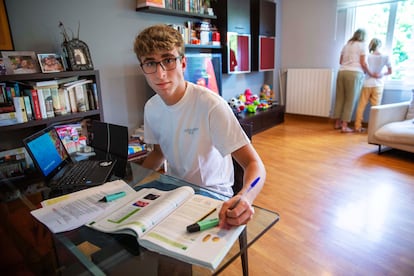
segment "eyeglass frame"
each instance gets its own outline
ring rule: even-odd
[[[183,55],[178,55],[180,56],[169,57],[165,58],[160,61],[152,61],[141,63],[140,66],[144,73],[147,74],[152,74],[156,73],[158,69],[158,65],[160,65],[163,70],[166,71],[171,71],[176,69],[177,65],[177,60],[179,60],[181,61],[183,57]],[[148,73],[145,71],[143,66],[149,63],[155,63],[155,71],[150,73]],[[166,69],[165,65],[162,63],[166,61],[167,60],[174,60],[174,68]]]

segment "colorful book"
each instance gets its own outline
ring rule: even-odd
[[[26,110],[27,118],[29,120],[33,120],[34,118],[34,116],[31,104],[30,97],[28,96],[23,96],[23,98]]]
[[[154,7],[165,8],[165,1],[163,0],[137,0],[137,5],[136,7],[138,8],[151,6]]]
[[[32,112],[35,120],[40,120],[42,119],[42,115],[41,113],[39,100],[38,95],[38,91],[35,89],[25,89],[24,91],[24,95],[28,96],[30,99],[30,100],[32,107]]]
[[[46,119],[48,118],[46,109],[46,105],[42,89],[35,89],[37,90],[38,100],[39,98],[39,103],[42,119]]]

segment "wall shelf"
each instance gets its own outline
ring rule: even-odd
[[[189,18],[206,19],[217,19],[217,16],[213,15],[213,16],[206,14],[202,14],[194,13],[178,10],[162,8],[152,7],[142,7],[140,8],[136,8],[136,11],[139,12],[167,15],[172,16],[185,17]]]

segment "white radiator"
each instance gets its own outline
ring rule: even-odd
[[[302,69],[287,69],[286,96],[286,113],[317,116],[326,117],[330,117],[330,112],[332,100],[333,74],[333,70],[328,68]]]

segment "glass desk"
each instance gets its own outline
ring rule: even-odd
[[[274,212],[255,206],[255,214],[246,227],[245,243],[236,242],[216,270],[212,271],[206,268],[191,265],[147,250],[139,246],[135,237],[124,234],[107,234],[84,226],[68,232],[53,234],[46,227],[31,216],[30,211],[37,208],[44,197],[41,193],[34,193],[30,195],[22,195],[13,201],[2,202],[0,211],[2,216],[1,235],[7,237],[6,241],[0,241],[2,251],[12,252],[10,257],[16,255],[16,259],[8,258],[4,259],[0,262],[6,262],[4,267],[8,267],[13,274],[22,270],[30,271],[36,275],[113,275],[137,273],[141,275],[213,275],[221,272],[238,257],[247,251],[247,249],[279,220],[278,214]],[[168,189],[186,185],[193,187],[197,193],[202,193],[225,200],[225,197],[192,184],[145,168],[135,163],[129,162],[123,180],[135,189],[146,186],[155,182],[160,183]]]

